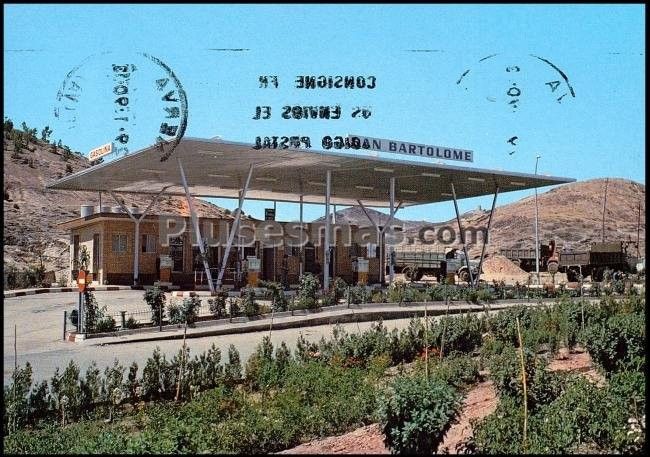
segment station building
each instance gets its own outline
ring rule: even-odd
[[[571,178],[451,165],[437,162],[383,158],[376,151],[357,150],[345,152],[302,149],[261,150],[248,143],[185,137],[174,142],[153,145],[132,154],[88,168],[47,185],[52,190],[102,192],[110,195],[124,212],[86,210],[81,217],[63,223],[62,227],[70,231],[72,260],[85,245],[91,258],[89,264],[95,284],[131,284],[140,286],[157,282],[171,287],[190,288],[207,287],[212,292],[223,286],[241,287],[244,283],[242,271],[246,271],[246,280],[266,279],[295,285],[302,272],[312,272],[320,276],[323,289],[329,289],[331,279],[340,276],[348,282],[383,283],[394,280],[394,267],[386,260],[395,249],[383,242],[392,230],[392,222],[399,209],[415,205],[453,201],[465,259],[468,259],[457,200],[493,194],[492,215],[498,194],[572,182]],[[306,231],[317,234],[300,247],[284,242],[268,246],[265,236],[243,244],[241,235],[250,220],[242,220],[242,206],[246,200],[278,201],[299,204],[301,235]],[[183,229],[173,237],[161,233],[160,219],[173,216],[149,214],[149,210],[161,195],[185,196],[191,214],[182,221]],[[365,227],[349,227],[353,242],[336,238],[339,227],[332,214],[331,205],[359,206],[366,215],[376,238],[356,237]],[[216,197],[237,199],[238,207],[232,220],[202,220],[193,207],[192,197]],[[316,227],[303,221],[303,203],[324,205],[324,227]],[[135,213],[121,202],[122,196],[131,194],[150,197],[152,203],[141,213]],[[367,212],[366,207],[389,209],[389,218],[381,228]],[[201,228],[204,222],[211,222],[217,233],[209,234]],[[223,238],[223,243],[213,247],[205,238]],[[486,227],[489,236],[491,216]]]

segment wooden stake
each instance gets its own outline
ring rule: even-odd
[[[186,320],[184,330],[182,350],[181,359],[179,363],[179,373],[178,377],[175,401],[178,402],[180,397],[180,389],[182,377],[182,373],[184,364],[185,352],[186,342],[186,338],[187,322]]]
[[[520,328],[519,318],[517,316],[516,320],[519,343],[520,357],[522,375],[523,389],[524,414],[523,435],[523,445],[524,451],[526,450],[527,432],[527,392],[526,379],[525,364],[523,350],[523,346],[522,337],[521,333]]]
[[[425,375],[427,382],[429,378],[428,361],[428,338],[427,333],[428,329],[427,308],[427,300],[425,300],[424,305],[424,311],[425,329],[424,333],[425,347]]]

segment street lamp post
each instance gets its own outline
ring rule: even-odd
[[[539,261],[539,245],[538,222],[538,214],[537,191],[537,187],[535,187],[535,245],[536,267],[536,272],[537,284],[540,285]],[[536,158],[535,169],[535,176],[537,173],[538,162],[541,156],[537,154]]]

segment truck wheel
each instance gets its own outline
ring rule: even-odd
[[[403,273],[407,281],[413,282],[415,277],[416,271],[413,267],[408,266],[403,268]]]
[[[424,274],[425,273],[421,270],[417,270],[415,273],[415,281],[417,281],[421,280]]]
[[[462,270],[458,273],[459,281],[462,282],[467,282],[469,283],[470,278],[469,271],[465,269],[466,270]]]

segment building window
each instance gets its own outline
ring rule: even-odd
[[[112,251],[116,253],[127,253],[127,234],[112,234]]]
[[[182,237],[175,237],[170,240],[169,249],[169,254],[172,259],[173,263],[173,271],[178,272],[183,272],[183,251],[184,245]]]
[[[156,253],[156,239],[155,235],[149,234],[143,234],[141,240],[141,252],[146,253]]]
[[[372,243],[368,243],[367,248],[367,257],[370,258],[374,258],[379,257],[378,251],[380,247],[376,244]]]
[[[301,247],[299,246],[292,246],[290,250],[290,256],[299,257],[301,253]]]

